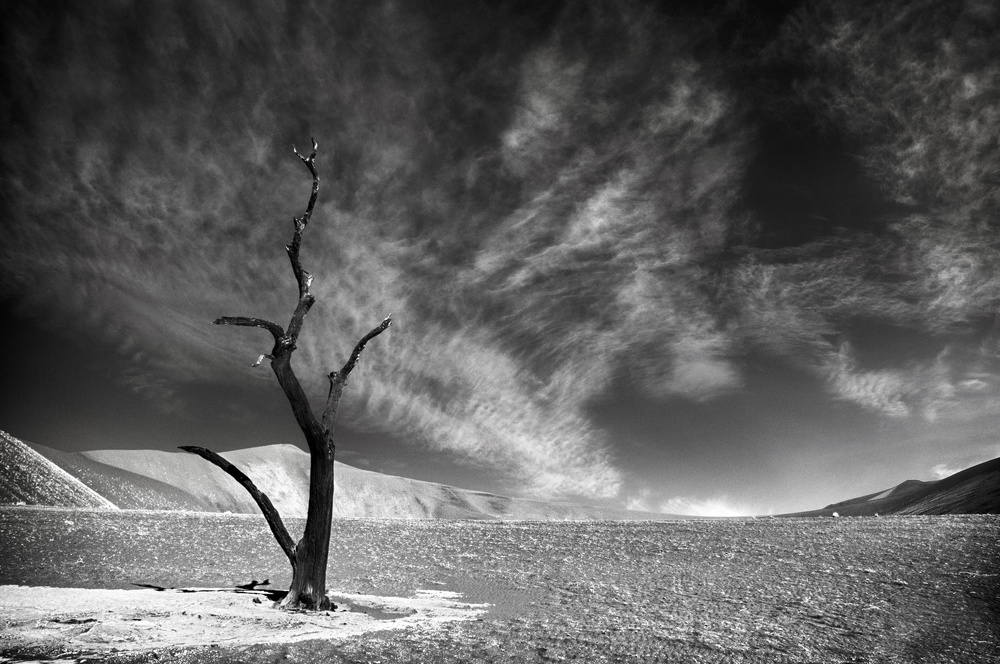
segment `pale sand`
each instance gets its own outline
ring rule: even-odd
[[[258,643],[285,643],[316,639],[336,640],[378,630],[431,629],[445,622],[475,619],[484,613],[488,605],[463,603],[457,593],[419,589],[412,598],[330,593],[338,608],[332,612],[288,612],[276,609],[263,592],[238,592],[205,588],[196,592],[145,589],[127,590],[89,589],[16,586],[0,586],[0,652],[30,647],[68,651],[109,652],[138,652],[196,646],[240,646]]]

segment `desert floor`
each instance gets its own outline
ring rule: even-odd
[[[288,587],[287,564],[260,517],[197,513],[119,512],[12,507],[0,509],[0,661],[219,662],[546,662],[574,660],[592,662],[995,662],[1000,653],[1000,518],[990,516],[632,522],[520,522],[336,520],[328,581],[338,610],[324,614],[283,613],[274,609],[266,592],[236,592],[233,586],[269,577],[275,590]],[[197,593],[139,587],[200,588]]]

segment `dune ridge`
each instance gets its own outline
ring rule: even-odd
[[[224,472],[202,458],[187,453],[152,450],[104,450],[70,453],[19,440],[0,430],[0,503],[79,507],[195,511],[258,514],[260,510],[244,489]],[[587,520],[616,520],[692,518],[679,515],[640,512],[604,507],[515,498],[365,470],[335,462],[336,486],[333,510],[337,517],[427,519]],[[935,481],[907,480],[891,488],[828,505],[821,509],[779,515],[791,517],[957,514],[1000,514],[1000,457]],[[230,451],[220,454],[247,474],[285,517],[305,517],[308,503],[309,454],[291,444],[276,444]]]
[[[70,454],[10,437],[9,447],[21,457],[38,457],[107,503],[67,505],[99,507],[113,504],[123,509],[182,510],[258,514],[258,507],[244,489],[221,469],[190,453],[152,450],[97,450]],[[520,499],[370,471],[335,462],[336,484],[334,515],[340,517],[428,519],[513,519],[536,520],[667,519],[680,517],[591,506]],[[294,445],[277,444],[224,452],[220,454],[248,475],[284,517],[305,517],[308,508],[309,454]],[[45,487],[39,487],[17,490],[28,498],[12,500],[0,496],[0,502],[63,505],[58,496],[43,496]],[[18,476],[5,472],[9,483],[31,487],[40,483],[28,464]]]
[[[1000,514],[1000,457],[974,466],[937,481],[908,480],[886,490],[831,504],[821,509],[795,513],[781,516],[831,516],[835,513],[839,516],[974,514]]]
[[[0,501],[12,504],[20,503],[53,506],[63,506],[117,509],[115,504],[79,480],[60,466],[7,433],[0,430],[0,475],[5,480],[0,483]]]

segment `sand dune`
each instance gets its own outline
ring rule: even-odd
[[[201,458],[188,453],[147,450],[104,450],[68,453],[21,441],[0,431],[0,503],[23,503],[40,505],[246,513],[259,513],[257,506],[243,488],[224,472]],[[514,498],[364,470],[337,462],[334,514],[341,517],[433,519],[520,519],[531,520],[666,519],[683,517]],[[934,482],[909,480],[889,489],[829,505],[822,509],[796,513],[783,516],[848,516],[989,513],[1000,513],[1000,459],[995,459]],[[244,471],[273,502],[281,514],[288,517],[305,516],[308,502],[309,455],[298,447],[286,444],[264,446],[226,452],[221,455]]]
[[[256,505],[244,489],[228,475],[203,459],[189,453],[151,450],[107,450],[67,453],[9,438],[10,458],[36,458],[62,473],[65,478],[105,502],[100,506],[115,506],[125,509],[156,509],[243,513],[260,513]],[[523,519],[536,520],[655,519],[674,518],[670,516],[597,507],[519,499],[359,469],[337,462],[334,515],[343,517],[400,518]],[[221,453],[225,458],[241,469],[270,498],[283,517],[305,516],[307,510],[309,454],[295,446],[286,444],[257,447]],[[72,505],[56,495],[48,496],[42,480],[47,475],[29,470],[35,467],[27,463],[17,477],[4,471],[24,498],[0,498],[7,503],[21,500],[29,504]]]
[[[821,509],[784,516],[831,516],[835,512],[840,516],[907,515],[958,514],[1000,514],[1000,457],[969,468],[937,481],[907,480],[887,490],[831,504]]]
[[[15,504],[22,503],[36,505],[107,508],[114,509],[115,505],[58,465],[8,434],[0,430],[0,476],[3,480],[0,484],[0,503]]]
[[[24,443],[29,447],[55,464],[90,488],[122,509],[149,509],[211,511],[211,507],[193,496],[171,485],[134,473],[94,461],[83,455],[63,452],[39,445]]]

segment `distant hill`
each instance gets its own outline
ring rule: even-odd
[[[115,505],[55,463],[7,433],[0,431],[0,503],[101,508],[115,509]]]
[[[68,453],[25,442],[0,431],[0,504],[19,504],[119,509],[183,510],[213,512],[260,513],[248,492],[223,471],[192,453],[146,450],[108,450]],[[520,499],[363,470],[336,461],[335,517],[354,517],[428,519],[439,518],[551,520],[621,520],[691,518],[681,516]],[[832,504],[820,509],[781,516],[855,516],[985,513],[1000,514],[1000,457],[936,481],[909,480],[886,490]],[[294,445],[271,445],[221,453],[224,457],[245,472],[272,501],[283,516],[305,516],[307,510],[309,455]]]
[[[1,503],[17,503],[138,509],[260,513],[254,501],[234,479],[207,461],[190,453],[147,450],[108,450],[68,453],[25,442],[4,434],[0,456]],[[680,518],[676,516],[513,498],[363,470],[336,461],[335,517],[413,518],[449,518],[550,520],[651,519]],[[227,452],[220,454],[247,474],[270,499],[283,516],[305,516],[307,510],[309,455],[294,445],[271,445]],[[52,489],[58,485],[48,478],[56,474],[83,495],[91,496],[91,502],[68,498],[66,492]]]
[[[969,468],[937,481],[908,480],[887,490],[835,503],[819,510],[789,514],[781,516],[832,516],[835,512],[840,516],[907,515],[962,514],[1000,514],[1000,457]]]
[[[94,461],[83,455],[63,452],[39,445],[24,443],[37,453],[46,458],[77,479],[89,488],[122,509],[190,510],[195,511],[212,511],[211,506],[178,488],[145,476]]]

